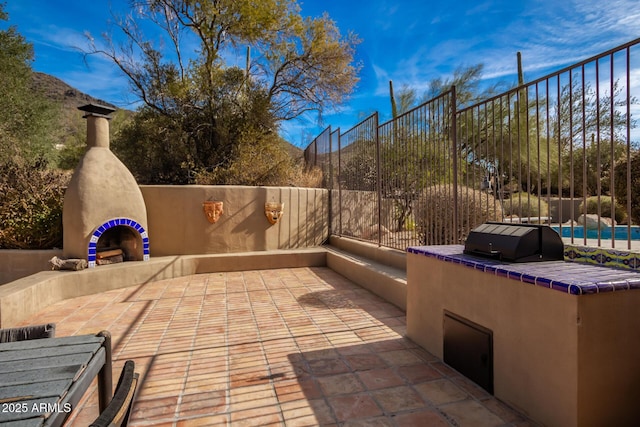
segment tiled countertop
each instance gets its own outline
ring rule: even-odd
[[[517,281],[544,287],[571,294],[578,295],[636,289],[640,289],[640,272],[617,269],[593,265],[560,261],[533,262],[523,263],[511,263],[464,254],[462,245],[443,245],[441,246],[419,246],[407,248],[407,252],[426,256],[472,268],[491,274],[510,278]]]

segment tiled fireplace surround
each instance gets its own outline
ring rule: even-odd
[[[97,227],[95,231],[91,235],[88,246],[88,255],[87,259],[89,268],[96,267],[98,244],[101,236],[108,230],[118,227],[126,227],[136,231],[142,241],[143,257],[142,261],[148,261],[150,256],[148,233],[140,223],[128,218],[115,218],[104,223]]]

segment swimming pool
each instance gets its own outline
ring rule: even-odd
[[[615,236],[615,240],[627,240],[628,227],[624,224],[619,226],[609,227],[602,227],[600,230],[600,239],[612,239],[612,229],[614,229]],[[581,226],[574,226],[573,231],[573,238],[584,238],[584,228]],[[640,226],[631,226],[631,240],[640,240]],[[587,235],[585,236],[589,239],[598,239],[598,229],[586,229]],[[563,226],[561,236],[564,237],[571,237],[571,232],[572,230],[570,226]],[[559,226],[552,226],[551,228],[558,232],[559,232]]]

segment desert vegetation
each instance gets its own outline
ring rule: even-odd
[[[128,41],[123,44],[113,43],[111,33],[99,45],[87,38],[86,55],[101,55],[113,61],[129,79],[132,93],[143,105],[135,111],[117,110],[111,121],[111,149],[130,169],[140,184],[211,184],[319,186],[323,180],[316,170],[306,168],[302,161],[301,151],[281,138],[278,132],[281,123],[309,111],[321,112],[326,108],[338,105],[351,93],[357,80],[358,68],[353,60],[354,48],[358,41],[353,34],[342,35],[330,17],[303,18],[295,0],[279,2],[221,1],[215,9],[212,4],[178,0],[143,2],[125,18],[113,17],[114,25]],[[33,47],[13,26],[0,31],[0,166],[0,248],[60,248],[62,241],[61,209],[63,194],[71,173],[84,153],[86,138],[85,122],[76,107],[90,103],[109,104],[81,93],[58,80],[32,71]],[[165,30],[178,55],[167,53],[164,46],[156,45],[139,30],[143,20]],[[225,54],[240,48],[246,49],[247,65],[243,68],[225,63]],[[188,54],[181,43],[183,36],[191,46],[199,47]],[[0,3],[0,21],[11,21]]]

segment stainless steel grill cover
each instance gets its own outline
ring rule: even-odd
[[[564,260],[564,245],[558,233],[546,225],[522,224],[517,224],[494,222],[487,222],[472,230],[466,240],[465,244],[464,253],[468,254],[514,262],[548,261],[553,260]]]

